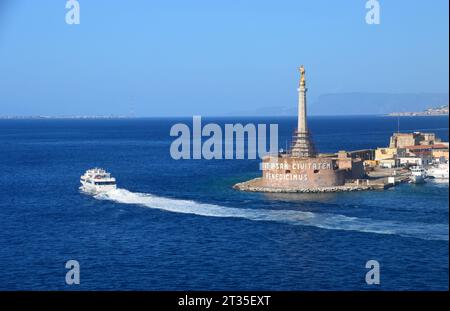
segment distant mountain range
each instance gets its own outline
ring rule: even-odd
[[[449,93],[371,93],[352,92],[348,93],[330,93],[319,96],[315,102],[308,101],[308,115],[384,115],[396,112],[423,111],[431,107],[438,107],[448,105],[449,101]],[[297,116],[297,107],[295,102],[291,105],[266,107],[253,111],[242,112],[242,115],[273,116]],[[234,113],[235,116],[240,113]]]
[[[449,93],[363,93],[353,92],[351,93],[334,93],[324,94],[320,96],[314,101],[308,99],[307,106],[308,115],[413,115],[427,115],[448,114]],[[280,106],[262,107],[255,110],[249,110],[235,111],[227,114],[227,116],[297,116],[297,101]],[[132,116],[110,115],[82,115],[60,116],[4,116],[0,115],[0,119],[107,119],[130,118]],[[447,113],[445,113],[445,107],[447,107]]]
[[[334,115],[357,114],[388,114],[394,112],[423,111],[428,108],[445,105],[449,103],[449,94],[429,93],[404,93],[400,94],[380,93],[343,93],[339,94],[325,94],[319,97],[317,101],[308,107],[311,114],[329,114]]]

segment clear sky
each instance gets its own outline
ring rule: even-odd
[[[449,77],[448,0],[421,1],[417,0],[381,0],[381,25],[368,25],[365,21],[365,0],[332,1],[328,0],[235,0],[174,0],[170,1],[134,0],[127,1],[79,0],[81,11],[81,25],[66,25],[65,20],[65,0],[0,0],[0,115],[48,115],[111,114],[128,115],[132,109],[136,116],[222,115],[266,107],[296,105],[298,74],[296,67],[303,63],[306,67],[310,99],[332,92],[448,92]]]

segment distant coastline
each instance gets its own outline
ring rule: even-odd
[[[449,115],[449,106],[447,105],[446,105],[434,108],[430,108],[424,111],[418,112],[396,112],[387,114],[387,116],[442,116]]]
[[[54,115],[56,116],[33,115],[0,115],[0,120],[121,120],[144,119],[166,119],[170,118],[177,119],[191,119],[193,116],[185,115],[163,116],[135,116],[113,115],[82,115],[62,116]],[[309,118],[341,118],[350,117],[354,118],[363,117],[412,116],[448,116],[448,106],[445,106],[447,110],[441,112],[429,109],[422,112],[395,112],[387,114],[323,114],[325,115],[318,114],[309,116]],[[227,119],[246,118],[244,119],[253,118],[295,118],[294,115],[256,115],[205,115],[204,118],[220,118]]]
[[[29,120],[39,120],[44,119],[42,120],[51,119],[131,119],[136,117],[126,116],[120,116],[112,115],[105,116],[99,115],[100,116],[79,115],[81,116],[74,115],[76,116],[0,116],[0,120],[10,119],[13,120],[22,120],[20,119]]]

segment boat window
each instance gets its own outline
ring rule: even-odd
[[[95,185],[115,185],[115,182],[95,182]]]

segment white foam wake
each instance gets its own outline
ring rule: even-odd
[[[314,226],[325,229],[344,230],[382,234],[393,234],[410,237],[433,240],[448,240],[448,224],[407,223],[360,218],[328,213],[316,213],[291,210],[278,210],[235,208],[217,205],[200,203],[194,201],[166,198],[144,193],[136,193],[123,189],[117,189],[95,196],[95,198],[103,200],[111,200],[119,203],[130,204],[135,204],[147,207],[173,212],[199,215],[213,217],[232,217],[243,218],[256,221],[272,221],[286,223],[294,225]]]

